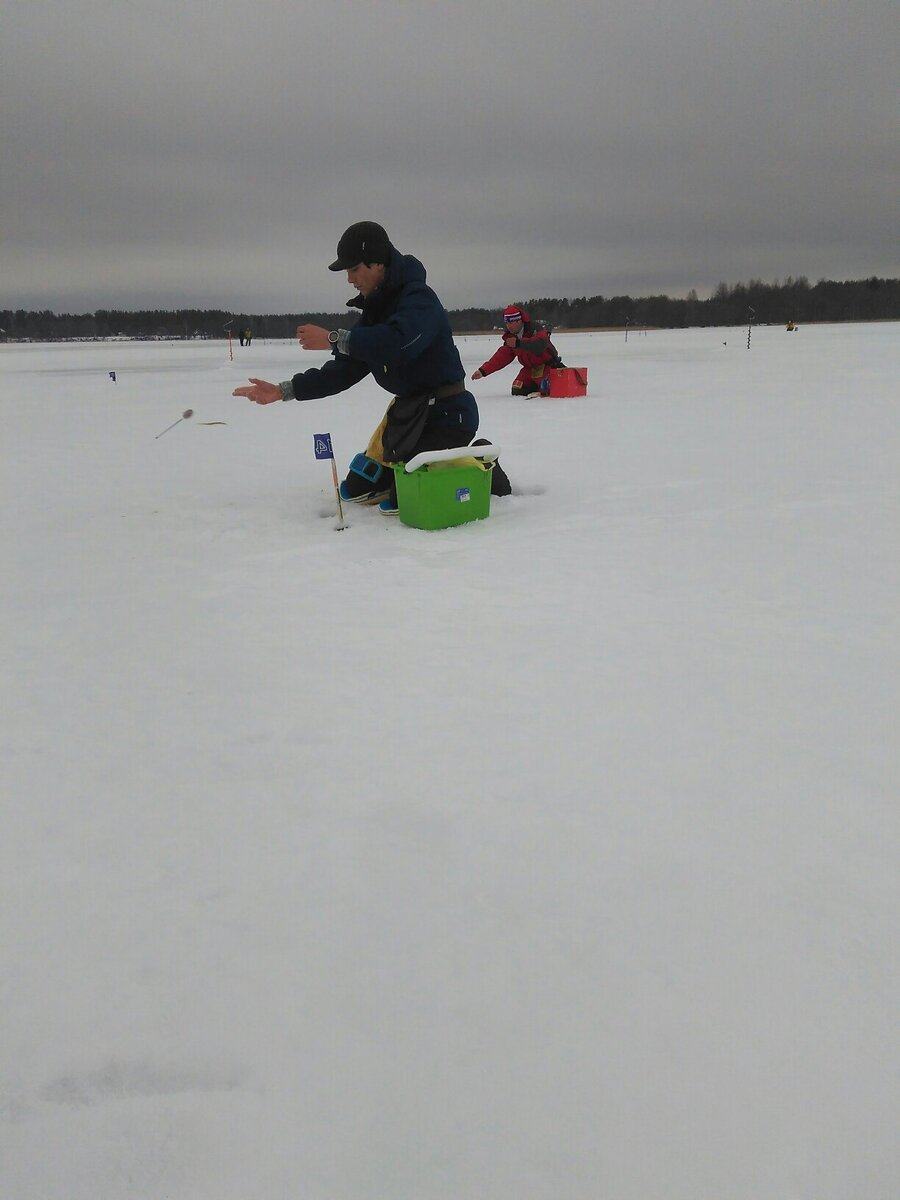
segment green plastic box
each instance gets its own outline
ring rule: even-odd
[[[394,465],[400,519],[402,523],[415,528],[430,530],[442,529],[488,517],[490,512],[490,492],[491,472],[471,458],[460,458],[454,460],[429,464],[407,473],[404,464]]]

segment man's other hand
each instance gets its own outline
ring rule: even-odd
[[[297,327],[297,338],[302,348],[308,350],[326,350],[331,348],[328,339],[328,330],[314,325],[302,325]]]

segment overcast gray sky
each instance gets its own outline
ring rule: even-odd
[[[71,0],[27,0],[4,15],[0,52],[2,120],[0,307],[86,312],[101,307],[213,307],[252,313],[340,309],[349,292],[344,277],[326,272],[342,229],[357,219],[381,221],[397,246],[422,258],[445,306],[502,305],[517,297],[709,292],[721,281],[898,275],[898,152],[896,95],[900,8],[895,0],[640,0],[584,2],[377,0],[284,3],[271,0]]]

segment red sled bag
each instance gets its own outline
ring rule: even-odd
[[[557,398],[583,396],[587,394],[587,367],[562,367],[560,368],[550,368],[546,371],[550,381],[548,396]]]

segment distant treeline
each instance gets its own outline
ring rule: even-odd
[[[757,280],[731,286],[721,282],[711,298],[701,301],[693,290],[685,300],[662,295],[633,298],[629,296],[515,299],[535,317],[561,330],[642,326],[661,328],[716,326],[793,322],[900,320],[900,280],[874,277],[856,281],[820,281],[811,286],[805,277],[767,284]],[[331,328],[354,324],[351,313],[236,314],[218,310],[134,311],[102,310],[81,315],[4,310],[0,312],[0,339],[42,341],[120,337],[131,338],[227,338],[229,326],[236,341],[241,330],[251,329],[254,338],[293,339],[298,324],[311,323]],[[498,309],[466,308],[449,312],[454,332],[461,333],[494,329],[499,323]]]
[[[621,328],[628,325],[673,328],[746,325],[751,316],[754,323],[900,320],[900,279],[873,278],[843,282],[822,280],[811,286],[806,278],[788,278],[782,283],[767,284],[757,280],[731,286],[721,282],[711,298],[701,301],[693,290],[686,299],[674,299],[664,295],[635,298],[627,296],[598,296],[569,300],[542,298],[522,300],[529,313],[558,329]],[[497,311],[472,309],[451,313],[454,330],[459,332],[488,328],[498,323]]]

